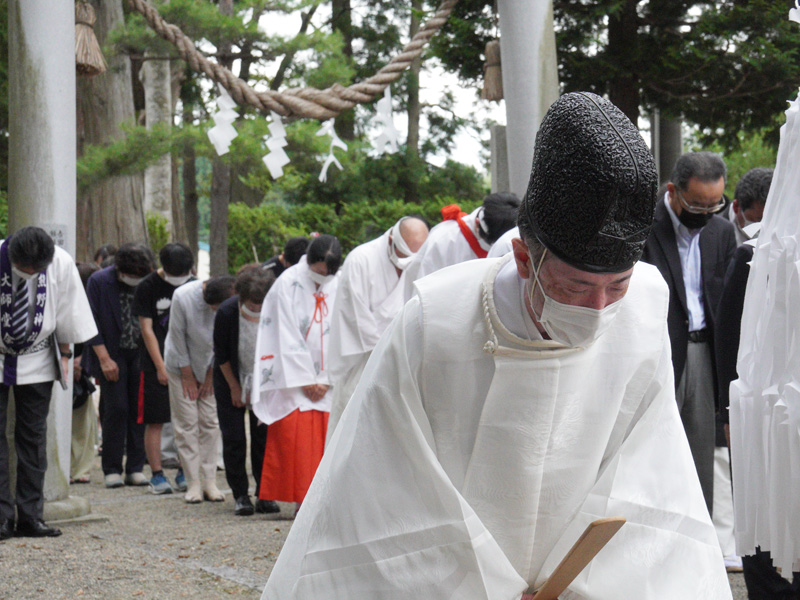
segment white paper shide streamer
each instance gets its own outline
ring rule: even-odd
[[[220,156],[228,153],[231,142],[238,134],[232,124],[238,116],[235,102],[224,88],[220,85],[217,86],[220,94],[217,100],[218,111],[213,116],[215,124],[207,133],[209,139],[214,146],[217,153]]]
[[[739,555],[752,554],[757,546],[771,553],[775,566],[781,568],[785,578],[800,568],[800,399],[800,218],[800,95],[786,111],[787,121],[782,128],[776,166],[747,283],[737,367],[739,378],[730,385],[730,415],[736,543]],[[792,10],[790,17],[800,23],[800,7]]]
[[[379,154],[388,153],[396,153],[398,149],[399,132],[393,123],[391,89],[387,87],[384,92],[384,97],[377,102],[377,114],[376,118],[382,127],[382,131],[374,141],[374,148]]]
[[[334,148],[337,147],[347,151],[347,145],[339,138],[334,129],[334,118],[323,123],[321,128],[317,131],[316,136],[331,136],[331,141],[329,149],[329,153],[324,163],[318,180],[325,183],[327,179],[327,171],[331,164],[335,164],[340,170],[344,169],[334,154]]]
[[[284,149],[288,143],[286,140],[286,131],[281,118],[277,113],[271,110],[271,116],[272,122],[269,126],[270,136],[264,136],[264,140],[270,152],[262,158],[263,162],[270,172],[273,179],[277,179],[283,175],[283,167],[289,164],[290,160]]]

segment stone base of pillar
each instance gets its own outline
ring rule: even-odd
[[[47,522],[69,520],[76,519],[88,515],[91,511],[90,503],[87,498],[76,496],[69,496],[62,499],[45,502],[43,511],[44,513],[44,520]]]

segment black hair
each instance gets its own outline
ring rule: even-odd
[[[44,229],[33,226],[28,226],[20,229],[11,237],[8,248],[10,260],[14,266],[32,269],[37,272],[45,270],[52,262],[55,252],[55,246],[54,242]]]
[[[248,301],[258,304],[262,304],[266,295],[276,278],[272,270],[262,268],[259,264],[247,266],[240,271],[236,279],[235,290],[239,296],[240,304]]]
[[[206,304],[211,305],[218,305],[227,299],[234,295],[234,286],[236,281],[236,277],[229,275],[223,275],[210,278],[205,283],[203,290],[203,298]]]
[[[288,240],[285,245],[283,251],[283,258],[290,267],[298,263],[301,258],[307,251],[309,244],[309,240],[304,237],[293,237]]]
[[[334,235],[322,234],[315,238],[308,247],[306,254],[308,264],[311,265],[323,261],[326,265],[328,275],[335,275],[339,268],[342,258],[342,251],[339,241]]]
[[[540,260],[545,250],[544,245],[540,242],[533,229],[527,209],[523,206],[520,206],[517,221],[517,225],[519,229],[520,237],[527,246],[530,252],[535,267]]]
[[[481,220],[486,229],[478,227],[479,234],[488,242],[493,243],[507,231],[514,226],[520,206],[520,200],[515,194],[507,192],[489,194],[482,203],[484,208]]]
[[[194,258],[191,251],[187,245],[179,242],[173,242],[165,245],[159,252],[159,258],[164,271],[171,276],[181,276],[190,273],[194,263]]]
[[[89,279],[92,274],[101,268],[94,262],[80,262],[76,262],[76,266],[83,285],[85,290]]]
[[[705,183],[718,181],[721,177],[725,182],[727,175],[726,166],[720,155],[707,151],[683,154],[677,161],[670,179],[674,186],[683,191],[687,190],[690,179],[696,178]]]
[[[100,264],[106,261],[109,257],[113,257],[117,253],[118,249],[115,245],[111,244],[104,244],[97,249],[94,254],[93,262]]]
[[[765,204],[773,178],[774,169],[759,167],[751,169],[744,174],[737,184],[735,191],[734,197],[738,202],[740,210],[747,210],[756,204]]]
[[[118,272],[126,274],[135,277],[143,277],[152,272],[155,268],[155,259],[154,254],[150,248],[146,245],[141,243],[126,243],[121,246],[113,257],[113,263],[116,267]]]

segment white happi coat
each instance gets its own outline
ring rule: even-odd
[[[304,255],[297,264],[284,271],[270,289],[263,303],[257,337],[253,379],[254,400],[253,409],[258,419],[268,425],[285,417],[296,409],[301,411],[314,410],[326,412],[330,411],[332,393],[330,389],[320,401],[313,402],[305,396],[301,388],[308,385],[319,384],[330,385],[328,374],[328,342],[330,335],[330,317],[336,295],[338,276],[318,289],[309,274],[309,267]],[[325,303],[321,316],[321,322],[315,319],[316,302],[315,292],[323,294]]]
[[[414,259],[404,272],[404,301],[410,299],[415,293],[414,282],[428,275],[445,267],[478,258],[455,220],[447,220],[438,224],[431,229],[425,242],[416,254]],[[463,218],[464,222],[476,236],[475,225],[476,217],[483,207],[478,207],[471,213]]]
[[[32,343],[32,347],[41,343],[54,333],[58,343],[78,343],[87,341],[97,335],[97,330],[88,300],[73,258],[64,250],[56,245],[53,260],[46,270],[47,276],[46,298],[41,331]],[[17,373],[17,384],[22,385],[58,380],[53,348],[46,348],[35,352],[18,356]],[[36,299],[36,276],[29,283],[29,298]],[[0,381],[2,381],[5,354],[0,354]]]
[[[358,382],[372,350],[388,326],[403,306],[403,293],[402,280],[390,258],[389,230],[380,237],[357,247],[349,253],[342,268],[331,323],[329,372],[333,387],[333,397],[327,436],[328,441],[344,409]]]
[[[514,269],[509,257],[456,265],[418,283],[419,296],[409,302],[374,351],[360,383],[344,413],[262,596],[270,600],[324,598],[515,600],[530,586],[542,584],[591,520],[621,514],[629,521],[559,598],[566,599],[731,599],[719,546],[704,501],[675,402],[667,322],[668,290],[656,269],[640,262],[636,267],[627,294],[610,329],[588,349],[552,349],[553,342],[526,341],[511,333],[497,315],[494,285],[496,274],[504,264]],[[524,312],[522,280],[512,272],[515,289],[505,293]]]

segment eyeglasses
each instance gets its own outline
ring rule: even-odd
[[[716,213],[723,209],[726,205],[726,199],[724,195],[717,204],[710,207],[690,204],[685,200],[680,192],[676,189],[675,191],[681,205],[687,211],[694,214],[703,214]]]

